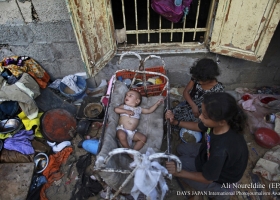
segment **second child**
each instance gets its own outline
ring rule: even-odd
[[[183,94],[185,101],[176,106],[173,110],[174,115],[176,120],[181,121],[188,121],[199,122],[198,117],[201,112],[201,105],[203,101],[205,94],[215,92],[223,92],[224,90],[223,84],[217,81],[216,77],[220,75],[219,69],[217,64],[213,59],[203,58],[197,62],[195,66],[190,69],[190,74],[193,76],[185,88]]]

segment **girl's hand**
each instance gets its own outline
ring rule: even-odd
[[[198,118],[200,114],[199,111],[198,106],[197,105],[193,105],[192,107],[192,111],[195,117]]]
[[[174,115],[172,111],[170,110],[168,110],[165,114],[165,118],[170,120],[170,122],[171,124],[174,120]]]
[[[167,169],[169,174],[173,174],[177,173],[176,166],[174,162],[173,161],[169,162],[167,160],[166,165],[166,169]]]
[[[134,112],[130,110],[127,110],[126,113],[128,115],[131,117],[132,116],[134,116]]]

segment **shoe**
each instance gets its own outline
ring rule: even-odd
[[[82,145],[85,140],[81,140],[77,145],[78,148],[82,148]]]
[[[47,141],[48,145],[51,147],[55,146],[56,144],[56,142],[51,142]]]
[[[60,143],[59,144],[52,147],[54,153],[55,151],[55,153],[59,152],[66,147],[71,145],[71,142],[69,141],[65,141]]]

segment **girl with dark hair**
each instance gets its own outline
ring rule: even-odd
[[[182,163],[182,172],[177,172],[174,162],[166,162],[166,169],[174,176],[182,178],[185,182],[198,191],[213,192],[229,192],[233,191],[232,183],[238,182],[242,177],[247,165],[248,157],[248,150],[247,145],[243,136],[241,133],[245,124],[246,118],[245,114],[236,103],[235,99],[229,93],[210,93],[204,96],[204,100],[202,104],[202,112],[199,117],[202,122],[188,122],[175,120],[172,111],[168,110],[165,115],[166,119],[169,119],[171,124],[177,124],[181,127],[195,131],[206,132],[205,137],[205,141],[201,143],[183,143],[178,146],[177,152]],[[214,199],[229,199],[228,196],[218,195]]]
[[[185,88],[183,94],[185,101],[176,106],[173,110],[174,115],[175,113],[175,118],[179,121],[183,120],[184,121],[191,121],[198,122],[198,117],[201,111],[201,104],[206,93],[216,92],[220,92],[224,91],[224,87],[221,83],[217,81],[216,77],[220,75],[217,63],[211,59],[204,58],[198,61],[195,66],[194,66],[189,70],[192,75],[191,79]]]

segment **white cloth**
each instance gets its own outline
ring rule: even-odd
[[[73,75],[70,75],[66,76],[60,81],[66,85],[72,90],[76,93],[78,93],[82,91],[83,90],[79,88],[76,83],[77,81],[77,76]]]
[[[155,200],[160,199],[162,200],[165,195],[168,188],[168,187],[163,176],[168,174],[168,173],[167,169],[159,164],[158,162],[154,161],[151,162],[148,158],[151,155],[155,153],[152,148],[148,148],[146,154],[143,154],[143,158],[141,163],[135,163],[139,161],[136,160],[130,164],[131,169],[132,168],[137,166],[140,167],[136,170],[134,178],[134,185],[131,191],[131,194],[135,200],[137,199],[141,191],[145,196],[146,194],[147,198],[148,199]],[[157,193],[156,187],[158,183],[161,190],[161,195]]]
[[[22,83],[20,82],[16,82],[15,85],[18,86],[19,89],[24,92],[33,99],[34,99],[34,92],[32,91],[28,88]]]
[[[250,94],[246,93],[245,95],[247,95],[251,98],[245,101],[243,100],[238,101],[242,104],[242,108],[245,110],[251,111],[255,112],[256,110],[256,108],[253,104],[255,100],[257,97],[254,97]]]
[[[265,153],[264,157],[259,159],[256,164],[255,168],[252,170],[254,174],[255,173],[259,173],[263,177],[270,181],[280,181],[280,145],[278,145],[271,150]]]

